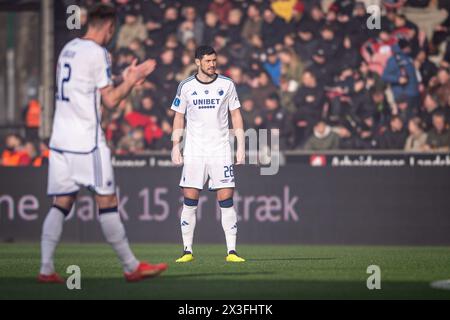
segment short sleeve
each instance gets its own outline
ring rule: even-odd
[[[231,111],[240,108],[241,106],[237,93],[234,83],[232,83],[229,90],[230,90],[230,93],[228,99],[228,109]]]
[[[180,113],[185,114],[186,111],[187,101],[185,93],[185,90],[182,83],[180,83],[179,87],[178,87],[176,95],[172,103],[171,109],[175,111]]]
[[[101,89],[109,85],[112,85],[112,79],[111,62],[110,55],[105,48],[101,48],[103,49],[97,51],[99,52],[97,55],[94,68],[93,67],[94,72],[95,84],[97,88]]]

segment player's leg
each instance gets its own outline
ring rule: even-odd
[[[179,186],[183,189],[183,195],[184,197],[183,206],[180,218],[180,225],[183,242],[183,256],[175,261],[177,262],[189,262],[193,260],[193,241],[196,223],[196,215],[200,190],[202,189],[207,177],[206,171],[205,162],[202,158],[192,158],[186,157],[184,160],[183,171]]]
[[[225,234],[227,249],[227,255],[226,260],[229,262],[242,262],[246,261],[243,258],[239,257],[236,251],[237,229],[237,214],[234,208],[233,198],[234,188],[223,188],[217,190],[217,199],[221,212],[221,221],[223,229]]]
[[[196,215],[197,209],[200,190],[193,188],[184,187],[183,190],[184,201],[183,202],[183,206],[180,218],[180,222],[183,244],[183,256],[175,261],[177,262],[189,262],[193,260],[193,240],[196,223]]]
[[[56,248],[59,243],[63,228],[65,218],[70,212],[75,200],[75,195],[71,195],[67,196],[59,196],[55,197],[53,206],[50,209],[44,221],[41,238],[41,261],[40,274],[38,280],[41,282],[63,282],[62,278],[59,277],[55,271],[54,262],[54,255]]]
[[[237,228],[237,214],[234,207],[233,198],[235,183],[233,166],[231,161],[231,157],[225,157],[222,159],[211,159],[208,167],[210,178],[210,190],[217,191],[216,196],[221,212],[221,222],[225,234],[227,249],[227,255],[226,260],[230,262],[243,262],[245,260],[237,255],[236,250]]]
[[[96,200],[99,210],[99,220],[103,234],[106,240],[112,247],[119,259],[125,272],[125,278],[129,281],[137,281],[150,276],[155,276],[167,269],[167,264],[162,264],[152,265],[145,262],[139,262],[131,250],[121,218],[118,209],[118,202],[115,190],[114,176],[109,149],[106,145],[101,145],[92,155],[93,165],[93,174],[90,178],[94,183],[92,188],[96,194]]]
[[[50,209],[44,221],[41,236],[41,262],[40,273],[38,277],[38,282],[53,283],[59,283],[64,281],[55,271],[54,262],[54,255],[62,233],[65,218],[70,212],[76,197],[79,187],[72,178],[70,168],[71,156],[63,153],[52,151],[49,158],[48,185],[47,187],[48,195],[54,197],[53,205]]]

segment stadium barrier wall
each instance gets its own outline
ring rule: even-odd
[[[235,167],[237,189],[235,204],[239,217],[238,243],[305,244],[442,245],[450,245],[450,165],[437,161],[421,166],[411,166],[411,160],[405,160],[406,165],[400,165],[396,162],[380,162],[364,159],[354,162],[348,160],[325,157],[321,161],[311,157],[309,162],[284,164],[276,176],[261,176],[257,166]],[[182,196],[178,185],[181,168],[144,166],[140,168],[119,167],[115,169],[120,212],[124,221],[130,242],[156,242],[179,243],[181,239],[178,217],[182,206]],[[39,241],[42,223],[52,201],[46,195],[47,168],[0,168],[0,241]],[[86,191],[79,193],[77,202],[64,227],[63,240],[73,242],[98,242],[103,240],[92,195]],[[204,191],[200,197],[195,243],[224,243],[224,237],[220,222],[220,215],[214,192]]]

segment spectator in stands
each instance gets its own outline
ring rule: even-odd
[[[247,15],[243,25],[241,36],[249,44],[253,35],[261,36],[262,21],[263,22],[260,11],[258,7],[255,3],[251,3],[247,9]]]
[[[261,113],[262,121],[261,128],[269,130],[269,131],[278,129],[279,134],[280,150],[286,150],[292,143],[292,131],[291,120],[287,112],[282,108],[280,104],[278,95],[274,93],[266,97],[263,111]]]
[[[185,6],[182,11],[182,16],[184,17],[184,21],[179,25],[178,32],[178,38],[184,46],[189,40],[193,38],[198,45],[203,40],[204,24],[202,20],[198,15],[195,7],[191,6]]]
[[[324,115],[325,100],[324,91],[320,87],[314,74],[309,71],[304,71],[302,78],[302,84],[294,98],[294,102],[297,107],[297,111],[294,116],[295,136],[296,145],[299,146],[303,144],[306,138],[310,136],[313,127]]]
[[[414,152],[420,152],[424,151],[426,147],[427,135],[423,130],[422,126],[422,122],[420,118],[416,117],[410,119],[408,123],[409,135],[406,141],[404,149],[405,151]]]
[[[266,54],[267,52],[267,59],[263,64],[263,66],[266,71],[270,76],[272,81],[275,85],[275,86],[279,87],[281,74],[281,70],[282,64],[280,59],[278,53],[275,48],[268,48]]]
[[[362,56],[368,65],[370,71],[374,72],[381,76],[384,72],[386,66],[389,59],[392,57],[393,53],[392,47],[397,43],[397,39],[392,36],[385,30],[381,30],[381,31],[377,39],[370,39],[362,46],[361,51]]]
[[[448,106],[448,98],[450,95],[450,74],[449,69],[445,68],[440,68],[438,71],[437,76],[432,78],[429,85],[430,89],[436,96],[438,100],[438,104],[443,107]]]
[[[229,12],[228,17],[228,21],[227,30],[229,42],[233,44],[237,44],[242,42],[241,31],[242,33],[242,22],[243,14],[241,10],[237,8],[234,8]]]
[[[25,125],[25,136],[27,140],[35,141],[39,140],[39,131],[41,120],[41,106],[38,100],[32,98],[28,103],[23,112],[23,117]]]
[[[450,151],[450,132],[444,114],[440,112],[438,112],[433,115],[433,128],[428,133],[428,137],[427,137],[425,150],[444,152]]]
[[[310,137],[306,142],[304,146],[305,150],[317,151],[330,150],[334,150],[338,149],[339,145],[339,136],[335,133],[334,133],[329,125],[327,125],[325,121],[319,121],[314,127],[313,133]]]
[[[203,35],[203,39],[202,43],[206,45],[212,45],[214,41],[215,36],[219,33],[220,29],[220,27],[218,17],[214,12],[210,11],[208,11],[205,16],[205,27]]]
[[[141,18],[138,14],[134,9],[130,9],[126,12],[125,19],[125,23],[120,27],[116,44],[117,49],[129,47],[130,43],[134,40],[137,39],[142,42],[146,40],[147,36],[147,32]]]
[[[405,145],[406,140],[408,136],[408,133],[404,126],[402,119],[398,116],[393,116],[390,121],[390,125],[388,129],[383,134],[380,138],[379,145],[381,149],[392,150],[403,150]]]
[[[438,71],[438,67],[432,62],[430,61],[427,53],[425,50],[421,50],[417,55],[414,61],[415,66],[418,71],[419,69],[419,72],[421,77],[420,81],[421,83],[420,92],[421,90],[421,94],[429,84],[431,79],[436,75]]]
[[[120,154],[142,154],[145,148],[144,131],[140,128],[133,128],[129,134],[121,138],[119,142],[117,147]]]
[[[24,147],[22,138],[17,135],[13,134],[8,134],[5,139],[5,149],[2,153],[0,164],[3,166],[26,166],[31,164],[31,159]]]
[[[190,52],[186,51],[185,50],[182,54],[181,59],[181,66],[180,71],[176,73],[175,78],[176,82],[180,82],[192,75],[196,73],[197,69],[197,67],[193,61],[192,57]]]
[[[218,16],[219,20],[222,25],[227,26],[227,25],[229,21],[228,19],[230,11],[233,9],[233,5],[230,0],[213,0],[213,1],[209,6],[209,11],[213,12]]]
[[[39,154],[34,158],[32,162],[32,166],[36,167],[40,167],[46,165],[48,165],[50,151],[48,145],[49,140],[44,140],[46,141],[41,141],[39,144]]]
[[[256,77],[249,83],[252,88],[252,95],[255,102],[255,106],[257,110],[262,110],[264,107],[266,98],[274,93],[276,93],[277,89],[272,82],[270,77],[265,70],[260,70],[256,73]]]
[[[254,102],[250,96],[243,96],[242,103],[242,116],[244,123],[244,128],[248,129],[251,128],[258,128],[262,123],[262,118],[260,118],[257,122],[256,120],[259,115],[259,112],[255,109],[255,105]]]
[[[270,49],[270,47],[274,48],[278,45],[281,45],[283,42],[284,35],[289,32],[288,26],[281,18],[276,16],[276,15],[270,8],[266,8],[263,13],[263,21],[261,29],[261,36],[265,47]]]
[[[399,42],[399,45],[393,45],[393,56],[389,58],[387,65],[383,73],[382,79],[391,86],[395,100],[398,101],[402,99],[406,99],[409,107],[412,110],[417,110],[420,102],[419,89],[419,85],[416,74],[416,70],[412,58],[408,56],[405,52],[409,47],[408,41],[403,40]]]

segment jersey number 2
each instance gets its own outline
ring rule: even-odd
[[[64,95],[64,85],[70,80],[71,76],[71,68],[70,64],[66,63],[65,65],[64,63],[64,69],[67,69],[67,75],[62,79],[61,84],[58,89],[57,99],[68,102],[70,101],[69,98]]]

